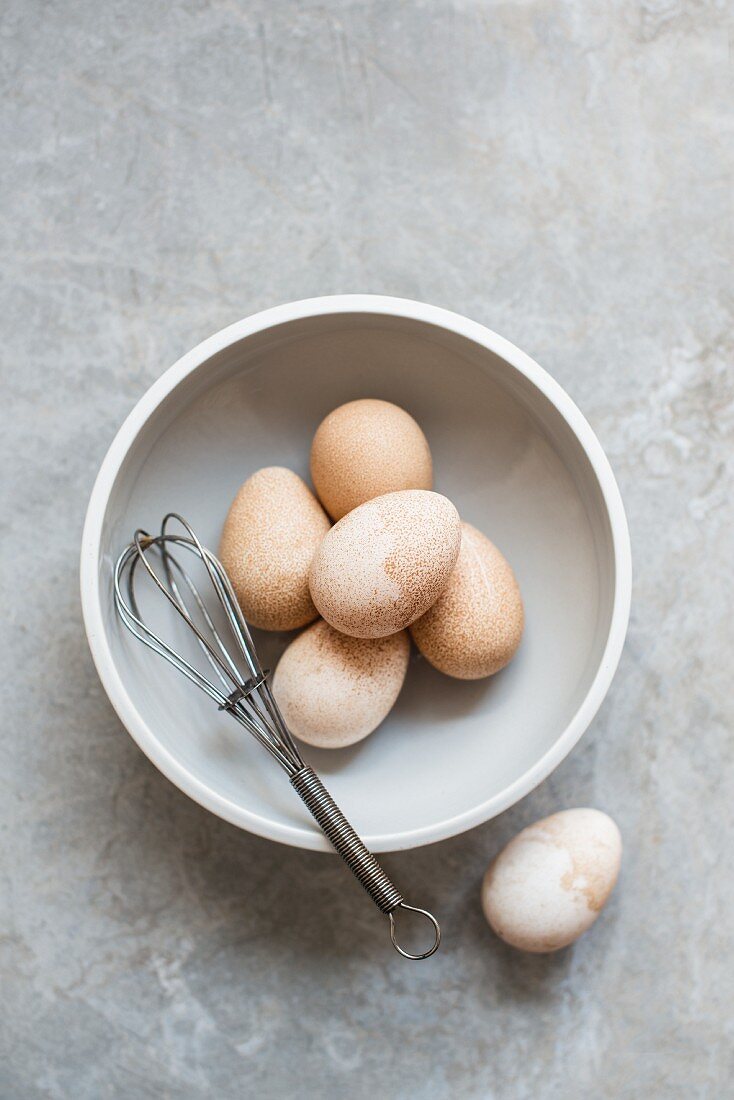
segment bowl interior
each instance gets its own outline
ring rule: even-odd
[[[435,488],[453,500],[462,515],[499,545],[516,571],[526,606],[526,632],[518,655],[507,669],[487,681],[459,682],[440,675],[414,652],[404,690],[387,721],[363,743],[340,752],[303,749],[355,826],[375,850],[411,846],[442,822],[442,836],[458,830],[445,824],[504,794],[550,750],[575,716],[600,665],[610,627],[614,590],[614,558],[609,520],[599,484],[582,446],[559,412],[529,380],[485,347],[440,327],[404,317],[346,313],[300,319],[247,336],[205,361],[164,399],[134,439],[111,489],[102,530],[100,577],[105,633],[122,685],[137,714],[132,731],[163,770],[186,778],[182,785],[229,819],[306,847],[320,847],[320,838],[278,767],[247,734],[163,662],[130,638],[116,620],[111,595],[112,562],[138,525],[156,530],[164,511],[180,511],[215,552],[223,520],[236,488],[259,466],[289,465],[308,480],[308,454],[313,431],[327,411],[352,398],[372,396],[394,401],[413,413],[428,437],[435,464]],[[256,633],[264,665],[273,668],[289,636]],[[180,643],[185,631],[156,607],[158,620]]]

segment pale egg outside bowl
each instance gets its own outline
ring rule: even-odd
[[[470,682],[446,678],[413,651],[405,685],[394,709],[376,732],[352,748],[330,751],[303,746],[303,757],[316,769],[368,846],[376,852],[405,849],[456,835],[495,816],[519,800],[559,765],[588,727],[609,687],[621,652],[629,615],[631,583],[630,545],[623,505],[608,461],[588,423],[558,384],[528,356],[492,331],[457,314],[408,300],[366,294],[309,299],[269,309],[229,326],[182,357],[146,393],[120,429],[101,467],[89,505],[82,544],[81,589],[87,636],[103,685],[123,724],[155,765],[186,794],[225,820],[264,837],[307,849],[328,849],[328,844],[291,789],[286,776],[258,744],[167,664],[131,638],[115,616],[112,592],[113,562],[139,525],[154,531],[166,511],[180,511],[215,553],[227,509],[241,483],[260,466],[287,465],[308,480],[309,447],[324,414],[355,397],[378,397],[401,405],[413,415],[429,439],[436,489],[453,500],[462,518],[481,530],[502,550],[516,573],[524,600],[527,626],[512,664],[492,678]],[[273,668],[291,636],[256,632],[254,636],[265,667]],[[148,609],[170,640],[187,648],[186,627],[169,619],[156,600]]]

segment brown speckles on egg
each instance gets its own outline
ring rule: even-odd
[[[223,528],[219,556],[232,584],[245,617],[254,626],[268,630],[291,630],[311,622],[318,615],[309,592],[308,577],[314,553],[330,526],[329,519],[303,480],[291,470],[281,467],[269,467],[257,471],[241,487],[231,506]]]
[[[313,560],[310,581],[313,600],[320,614],[339,631],[357,637],[382,637],[401,630],[423,614],[439,596],[450,576],[458,555],[461,535],[458,513],[449,500],[439,494],[421,490],[406,490],[385,495],[370,501],[351,512],[336,524],[324,539]]]
[[[307,743],[321,748],[340,748],[362,740],[382,722],[394,704],[401,689],[407,669],[410,645],[407,633],[403,631],[386,638],[368,639],[344,636],[320,619],[292,642],[281,658],[272,681],[274,694],[291,732]]]
[[[380,495],[405,489],[432,489],[432,459],[425,436],[415,420],[403,409],[386,401],[371,399],[361,399],[343,405],[331,412],[322,422],[316,432],[311,449],[311,477],[321,502],[332,517],[337,521],[356,507]]]
[[[436,603],[410,628],[414,641],[427,660],[443,673],[461,679],[476,679],[494,674],[509,662],[519,646],[524,626],[524,612],[519,588],[510,565],[492,542],[470,524],[462,523],[462,543],[457,565]]]
[[[561,887],[568,891],[578,891],[583,895],[590,910],[598,913],[606,902],[616,879],[609,879],[608,853],[617,851],[618,832],[615,823],[606,815],[593,809],[584,808],[555,814],[538,823],[535,827],[539,839],[569,852],[572,867],[561,877]]]

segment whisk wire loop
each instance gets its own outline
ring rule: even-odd
[[[115,602],[120,618],[129,631],[149,648],[164,658],[214,701],[225,709],[261,743],[290,775],[304,763],[300,756],[284,750],[277,737],[275,729],[263,719],[260,710],[249,700],[242,700],[239,706],[227,707],[227,699],[232,690],[245,686],[233,663],[231,670],[221,661],[193,620],[184,602],[178,602],[167,589],[148,560],[148,552],[152,549],[167,549],[171,543],[199,554],[195,543],[178,535],[162,534],[155,538],[140,530],[135,536],[133,543],[120,555],[115,570]],[[135,592],[135,569],[140,560],[155,584],[193,631],[203,652],[216,670],[220,680],[227,689],[225,693],[213,683],[197,668],[148,627],[141,616]],[[177,560],[176,569],[185,577],[198,605],[204,606],[195,584]],[[127,573],[127,601],[122,592],[122,576]],[[169,568],[174,559],[169,550]]]

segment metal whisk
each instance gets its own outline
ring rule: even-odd
[[[118,559],[114,571],[115,607],[125,627],[139,640],[170,663],[254,736],[286,772],[291,784],[328,839],[383,914],[389,917],[391,943],[404,958],[423,959],[433,955],[440,943],[440,927],[434,916],[424,909],[408,905],[334,801],[316,773],[303,760],[273,696],[227,574],[216,557],[202,545],[189,524],[178,514],[170,513],[163,518],[160,534],[155,537],[140,529]],[[215,679],[203,673],[147,626],[141,616],[135,592],[136,569],[139,563],[196,637]],[[228,650],[191,576],[172,552],[173,547],[193,554],[203,563],[235,644]],[[396,938],[395,913],[405,909],[423,915],[431,924],[434,938],[430,948],[420,953],[411,953],[399,945]],[[172,520],[181,525],[185,534],[168,532]],[[156,572],[150,560],[154,553],[159,560],[161,572]]]

